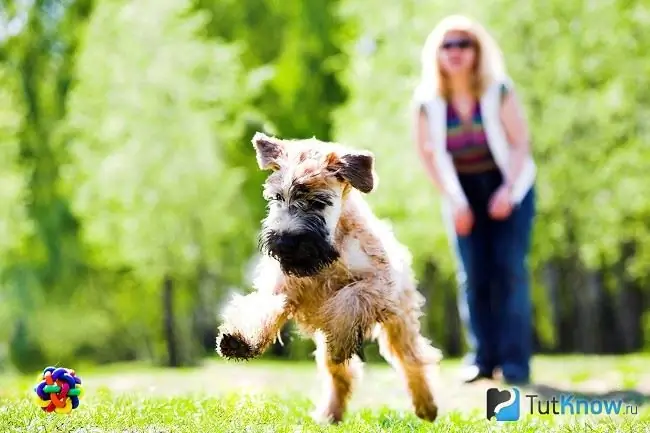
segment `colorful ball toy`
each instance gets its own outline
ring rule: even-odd
[[[39,374],[40,383],[33,389],[37,395],[36,402],[45,412],[53,412],[61,414],[68,414],[79,406],[79,400],[83,394],[83,389],[81,385],[81,379],[77,377],[74,370],[61,367],[48,367],[43,370],[42,377]]]

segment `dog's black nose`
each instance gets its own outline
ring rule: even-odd
[[[298,236],[290,234],[286,234],[278,237],[275,241],[273,247],[279,254],[285,254],[293,252],[297,249],[300,243]]]

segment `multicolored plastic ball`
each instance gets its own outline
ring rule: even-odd
[[[46,412],[54,412],[60,414],[69,414],[78,407],[83,393],[82,381],[76,374],[75,370],[61,367],[48,367],[43,370],[42,375],[39,375],[40,383],[34,389],[36,396],[36,403]]]

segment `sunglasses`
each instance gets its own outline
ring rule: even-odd
[[[454,48],[464,49],[468,49],[474,46],[474,42],[469,39],[461,39],[459,40],[450,40],[446,41],[441,45],[442,49],[447,50]]]

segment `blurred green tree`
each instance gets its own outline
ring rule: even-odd
[[[255,91],[240,63],[238,47],[203,40],[198,34],[206,20],[201,14],[188,12],[188,3],[167,0],[146,0],[138,2],[111,2],[98,5],[89,23],[84,45],[79,55],[77,73],[79,78],[70,97],[67,130],[70,163],[65,167],[64,177],[70,192],[75,213],[82,219],[84,240],[92,247],[92,261],[107,269],[129,269],[141,286],[130,293],[130,305],[115,301],[116,294],[104,294],[109,309],[119,309],[124,326],[144,325],[152,341],[159,341],[156,331],[164,320],[167,362],[174,366],[194,361],[197,353],[188,318],[197,302],[196,281],[199,269],[207,269],[226,281],[239,282],[243,273],[241,265],[249,256],[249,249],[236,254],[224,247],[224,241],[235,240],[251,245],[251,228],[258,222],[251,220],[248,205],[241,197],[240,185],[247,175],[243,170],[228,166],[222,159],[223,145],[241,136],[245,123],[239,114],[245,112]]]
[[[347,93],[338,76],[346,67],[346,58],[340,50],[349,32],[346,23],[338,17],[339,0],[302,0],[287,2],[280,2],[272,0],[194,0],[196,7],[210,13],[211,19],[206,29],[210,36],[236,42],[242,45],[242,63],[253,72],[252,76],[265,84],[263,92],[256,99],[256,105],[269,121],[269,129],[285,137],[317,137],[327,140],[332,138],[331,111],[346,100]]]
[[[18,279],[17,269],[12,269],[15,257],[26,254],[24,249],[26,238],[32,234],[33,227],[28,217],[27,203],[29,171],[21,163],[19,133],[23,124],[22,109],[18,95],[18,79],[6,68],[0,66],[0,80],[3,84],[0,88],[0,140],[3,144],[0,149],[0,273],[3,277],[0,281],[0,369],[2,368],[4,359],[8,354],[8,348],[4,343],[10,340],[15,330],[14,326],[21,317],[20,312],[24,299]],[[13,357],[21,358],[14,352]]]
[[[48,323],[44,316],[34,313],[46,310],[46,301],[55,304],[69,296],[69,291],[83,271],[83,254],[77,238],[77,221],[69,210],[67,199],[58,189],[58,172],[60,161],[56,149],[56,127],[65,112],[65,105],[78,38],[77,31],[92,7],[92,0],[83,0],[65,5],[59,2],[16,2],[2,9],[0,46],[2,105],[5,110],[3,164],[8,164],[3,185],[7,201],[3,206],[8,211],[6,223],[10,225],[15,221],[9,213],[18,214],[23,210],[17,203],[12,204],[11,194],[18,193],[24,199],[30,227],[21,249],[15,251],[2,263],[5,293],[11,313],[6,319],[10,323],[6,330],[11,336],[10,356],[14,364],[23,369],[41,368],[48,351],[41,346],[47,345],[48,337],[42,330]],[[19,191],[19,182],[10,164],[19,164],[27,178],[25,190]],[[21,234],[21,230],[17,229],[3,238],[12,243]]]
[[[43,1],[0,3],[0,213],[0,368],[5,358],[24,371],[33,371],[52,359],[64,363],[81,358],[97,362],[152,358],[174,365],[194,363],[202,353],[213,352],[218,303],[233,288],[244,292],[249,261],[255,258],[256,234],[265,211],[260,188],[266,174],[257,168],[250,138],[257,129],[287,137],[316,137],[374,150],[380,179],[378,191],[367,198],[380,216],[390,220],[400,240],[410,247],[422,291],[428,299],[426,322],[431,337],[453,355],[462,351],[455,295],[454,263],[435,193],[417,159],[411,132],[410,98],[418,78],[420,49],[429,30],[447,13],[465,12],[481,20],[498,39],[528,114],[538,166],[538,214],[533,257],[536,328],[542,349],[591,352],[631,351],[650,343],[647,287],[650,279],[650,199],[644,191],[650,183],[647,121],[650,96],[647,84],[650,7],[639,0],[590,3],[552,1],[543,7],[507,0],[482,4],[468,0],[450,3],[303,0],[290,2],[267,0],[109,1],[78,0],[71,2]],[[292,355],[303,358],[311,345],[297,344]],[[66,346],[51,336],[51,328],[66,336]]]

